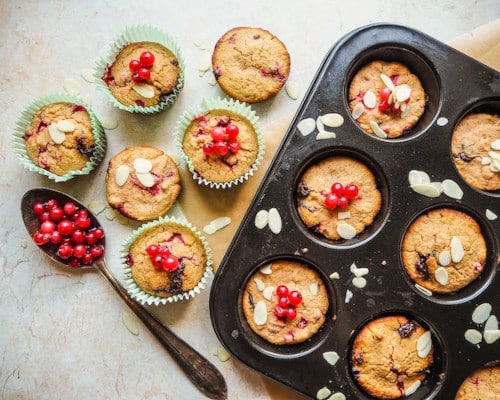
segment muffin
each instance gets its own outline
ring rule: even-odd
[[[157,112],[172,104],[183,87],[184,81],[184,63],[178,47],[172,38],[160,30],[145,26],[134,26],[126,29],[115,41],[107,58],[98,61],[96,72],[99,89],[107,94],[109,99],[119,108],[130,112],[147,113]]]
[[[190,224],[179,221],[173,218],[164,217],[146,224],[135,230],[125,244],[123,249],[124,256],[126,286],[131,296],[143,304],[163,304],[193,297],[204,287],[207,279],[211,274],[211,254],[205,240]]]
[[[149,146],[137,146],[126,148],[109,160],[105,181],[107,201],[111,207],[117,209],[123,216],[139,221],[152,220],[167,213],[175,202],[181,190],[180,174],[174,161],[160,149]]]
[[[500,365],[480,368],[465,379],[459,388],[455,397],[455,400],[498,400],[500,392]]]
[[[68,95],[57,94],[45,97],[30,104],[22,114],[17,124],[14,136],[14,149],[20,161],[27,169],[38,172],[58,182],[70,179],[77,175],[89,174],[93,169],[103,158],[106,148],[106,140],[104,132],[99,122],[88,105],[79,99]]]
[[[289,77],[291,64],[290,56],[286,47],[276,36],[264,29],[251,27],[237,27],[227,31],[217,42],[212,53],[212,67],[216,80],[223,91],[230,96],[243,102],[252,103],[262,102],[276,95],[284,85]]]
[[[289,345],[303,342],[312,337],[324,324],[329,305],[328,294],[324,283],[316,271],[301,263],[287,260],[279,260],[268,264],[252,275],[246,284],[242,297],[242,305],[244,316],[250,327],[256,334],[273,344],[280,345]]]
[[[345,156],[335,156],[324,159],[309,167],[301,177],[297,189],[297,211],[304,224],[315,232],[330,240],[350,239],[363,231],[372,224],[381,207],[381,194],[377,187],[375,176],[365,164],[353,158]]]
[[[439,208],[427,212],[418,217],[408,228],[403,239],[401,253],[403,266],[411,280],[434,293],[445,294],[454,293],[467,286],[479,277],[486,263],[487,251],[486,244],[479,225],[472,217],[458,210],[446,208]]]
[[[255,113],[247,106],[237,101],[231,100],[213,99],[204,101],[199,110],[189,111],[183,115],[178,123],[177,132],[177,146],[196,182],[218,188],[224,188],[241,183],[254,173],[260,163],[263,156],[264,146],[262,137]]]
[[[398,315],[379,317],[370,321],[357,333],[353,342],[350,358],[352,371],[355,379],[362,389],[372,396],[378,399],[398,399],[415,390],[425,378],[433,361],[433,348],[430,333],[417,323],[404,316]]]
[[[411,72],[406,66],[398,62],[389,62],[376,60],[369,63],[361,68],[354,76],[349,86],[348,95],[348,102],[354,117],[361,128],[368,133],[384,138],[395,138],[411,131],[424,113],[427,100],[425,91],[418,77]]]
[[[462,178],[471,186],[480,190],[491,191],[500,189],[500,116],[488,113],[471,113],[461,120],[454,130],[452,135],[451,148],[454,164]]]

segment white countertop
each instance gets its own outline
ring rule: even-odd
[[[236,26],[257,26],[270,30],[287,45],[292,61],[291,80],[300,86],[300,98],[292,101],[283,89],[273,100],[254,106],[264,125],[293,115],[324,56],[338,39],[353,29],[376,21],[403,24],[422,31],[444,42],[500,17],[500,3],[496,0],[422,0],[418,2],[377,0],[351,2],[327,0],[185,1],[96,1],[18,1],[0,0],[0,99],[1,159],[5,168],[0,175],[0,241],[0,395],[0,399],[203,399],[202,395],[188,380],[155,338],[139,323],[139,336],[133,335],[122,321],[122,314],[130,311],[99,274],[92,272],[69,271],[50,262],[34,245],[25,232],[20,215],[19,201],[24,192],[33,187],[46,186],[58,189],[75,196],[87,205],[92,200],[104,202],[104,176],[108,159],[126,146],[148,143],[170,152],[175,152],[171,136],[178,116],[186,109],[197,105],[202,98],[223,95],[219,88],[209,84],[209,73],[200,76],[198,69],[204,52],[210,52],[217,39],[227,30]],[[118,119],[118,128],[107,131],[108,148],[105,160],[93,174],[60,185],[19,167],[11,150],[11,135],[19,114],[30,101],[49,93],[64,91],[63,84],[70,77],[81,84],[80,95],[92,99],[92,107],[98,117]],[[80,70],[93,67],[98,57],[106,53],[110,42],[125,25],[148,24],[164,29],[178,40],[187,64],[185,87],[174,106],[155,116],[133,115],[114,109],[92,85],[81,78]],[[220,346],[211,325],[208,309],[209,287],[193,300],[150,309],[161,320],[217,366],[226,378],[229,399],[288,399],[301,397],[254,372],[236,360],[221,361],[213,354]],[[107,263],[116,274],[120,275],[119,250],[122,242],[138,224],[124,225],[101,216],[100,220],[107,233]]]

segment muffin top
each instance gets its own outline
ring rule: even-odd
[[[254,126],[247,118],[235,112],[225,109],[212,109],[198,115],[193,118],[185,131],[182,143],[182,149],[192,165],[192,169],[199,177],[211,182],[228,182],[233,181],[245,175],[255,164],[259,150],[259,140]]]
[[[500,392],[500,365],[482,367],[473,373],[463,381],[455,397],[455,400],[474,400],[478,399],[487,400],[495,400]]]
[[[147,41],[131,43],[122,48],[111,65],[108,65],[102,78],[115,98],[125,106],[153,107],[161,103],[174,92],[178,84],[181,72],[178,59],[169,49],[158,43]]]
[[[180,174],[174,161],[161,150],[150,146],[135,146],[126,148],[112,158],[109,162],[105,180],[106,186],[106,194],[108,203],[126,217],[140,221],[152,220],[166,213],[174,204],[181,190]]]
[[[26,129],[24,137],[27,152],[32,161],[41,168],[60,176],[64,175],[71,171],[75,171],[83,169],[92,157],[95,147],[95,139],[90,115],[83,105],[66,102],[58,102],[43,106],[34,115],[32,121]]]
[[[246,27],[236,27],[225,33],[216,43],[212,56],[212,67],[217,81],[220,86],[228,95],[243,102],[252,103],[264,101],[277,94],[284,85],[290,73],[290,56],[285,45],[274,35],[268,31],[260,28]]]

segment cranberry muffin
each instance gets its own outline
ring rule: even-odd
[[[456,394],[455,400],[498,400],[500,393],[500,365],[484,367],[475,371],[463,381]]]

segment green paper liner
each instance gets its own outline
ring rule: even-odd
[[[169,217],[165,216],[144,224],[132,232],[128,239],[124,243],[122,247],[122,253],[121,260],[123,268],[123,273],[126,289],[133,299],[144,305],[157,305],[171,303],[183,300],[187,300],[194,297],[201,292],[202,289],[205,289],[209,279],[213,274],[212,266],[213,262],[212,258],[212,254],[206,239],[200,233],[191,223],[181,221],[174,217]],[[131,267],[127,264],[127,260],[129,249],[132,244],[139,236],[143,232],[158,225],[171,223],[183,226],[187,228],[201,241],[206,255],[205,272],[197,285],[188,291],[184,292],[168,297],[162,297],[153,295],[145,292],[141,288],[132,277],[132,272]]]
[[[263,158],[265,148],[264,141],[259,122],[259,118],[249,105],[234,99],[229,99],[217,97],[217,98],[206,99],[202,100],[200,106],[196,109],[185,111],[181,116],[177,122],[176,131],[176,146],[182,158],[185,162],[194,179],[200,184],[210,186],[211,188],[222,189],[229,188],[244,182],[256,172]],[[190,159],[185,153],[183,149],[183,141],[185,132],[192,120],[197,116],[213,109],[226,109],[241,115],[247,119],[253,126],[257,135],[258,146],[258,150],[256,158],[254,162],[247,172],[241,176],[233,180],[225,182],[213,182],[199,175],[195,169]]]
[[[19,163],[28,170],[34,172],[44,175],[56,182],[65,182],[77,176],[89,174],[94,168],[100,164],[104,157],[107,145],[107,141],[104,129],[89,105],[84,101],[78,97],[63,93],[56,93],[47,95],[34,101],[27,106],[21,114],[15,126],[12,141],[13,150]],[[58,102],[67,102],[81,105],[85,107],[90,117],[95,141],[95,150],[83,169],[70,171],[64,175],[58,175],[36,165],[27,153],[24,137],[27,126],[31,123],[34,115],[43,106]]]
[[[115,39],[110,45],[110,49],[107,55],[99,59],[96,64],[95,74],[97,89],[106,95],[107,99],[116,107],[122,110],[133,113],[152,114],[157,113],[172,105],[181,91],[184,85],[185,72],[185,62],[180,49],[176,41],[167,33],[157,28],[147,25],[134,25],[128,27],[120,34]],[[112,64],[116,59],[116,55],[120,52],[122,48],[131,43],[140,42],[145,42],[145,41],[158,43],[169,49],[175,55],[177,59],[181,70],[178,83],[173,92],[168,96],[164,98],[162,102],[157,105],[152,107],[128,106],[124,105],[115,98],[102,78],[108,66]]]

